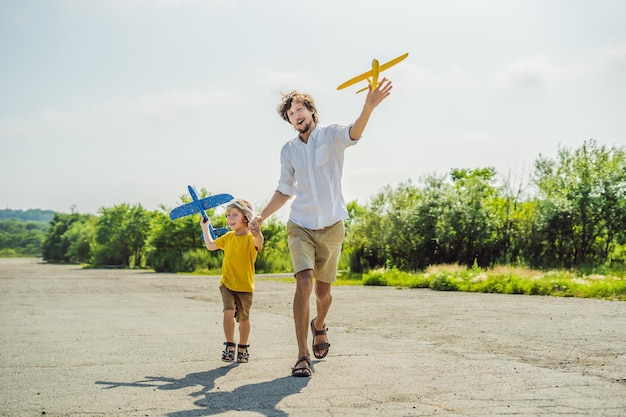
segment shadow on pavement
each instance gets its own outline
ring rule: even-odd
[[[276,417],[289,416],[286,412],[276,409],[277,404],[288,396],[298,393],[307,385],[310,378],[295,378],[291,376],[282,377],[269,381],[251,384],[243,385],[229,392],[223,391],[211,392],[215,387],[215,381],[219,378],[224,376],[238,364],[226,366],[203,372],[191,373],[180,379],[161,377],[148,376],[143,380],[132,382],[95,381],[99,385],[105,385],[105,389],[110,389],[122,387],[131,387],[140,388],[155,387],[160,390],[175,390],[199,386],[199,390],[188,395],[195,397],[202,397],[193,402],[199,408],[168,413],[167,416],[176,417],[208,416],[231,411],[253,411],[269,417]]]

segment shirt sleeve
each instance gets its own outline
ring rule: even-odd
[[[215,245],[220,249],[223,251],[226,245],[227,234],[225,234],[214,240]]]
[[[354,140],[350,138],[350,130],[352,129],[353,125],[353,123],[352,123],[348,125],[346,131],[346,137],[349,142],[350,142],[349,146],[356,144],[362,137],[362,136]]]
[[[354,140],[350,138],[350,131],[354,124],[350,124],[346,126],[334,124],[327,128],[332,129],[333,134],[332,135],[335,139],[337,144],[344,149],[351,146],[355,145],[361,138],[356,139]]]
[[[296,182],[295,177],[295,171],[291,162],[288,156],[288,150],[287,146],[284,146],[281,151],[280,162],[280,176],[278,185],[277,190],[281,193],[290,197],[294,196],[294,190]]]

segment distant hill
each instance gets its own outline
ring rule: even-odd
[[[15,219],[29,221],[49,222],[53,219],[55,212],[51,210],[31,209],[26,210],[22,210],[0,209],[0,220]]]

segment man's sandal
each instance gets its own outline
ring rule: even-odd
[[[249,345],[238,344],[237,362],[240,363],[248,363],[249,359],[249,354],[248,349]],[[242,352],[238,349],[246,349],[244,350],[246,351]]]
[[[224,351],[222,353],[222,361],[227,362],[232,362],[234,361],[234,357],[236,344],[231,342],[223,342],[226,347]],[[229,348],[233,348],[232,350]]]
[[[314,356],[318,359],[322,359],[326,357],[329,351],[330,343],[326,342],[317,344],[315,344],[315,336],[326,335],[328,329],[325,324],[323,330],[316,330],[314,325],[316,318],[311,321],[310,327],[311,325],[311,330],[313,334],[313,341],[312,348]]]
[[[315,371],[310,359],[308,356],[301,356],[297,361],[294,367],[292,367],[292,376],[297,377],[310,377]],[[299,366],[297,365],[302,362],[306,363]]]

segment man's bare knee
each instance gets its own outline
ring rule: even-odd
[[[324,300],[330,297],[331,295],[331,284],[318,281],[316,281],[315,286],[315,291],[316,297],[320,300]]]
[[[313,288],[312,279],[312,270],[306,270],[297,273],[295,277],[296,279],[296,293],[306,297],[310,296]]]

